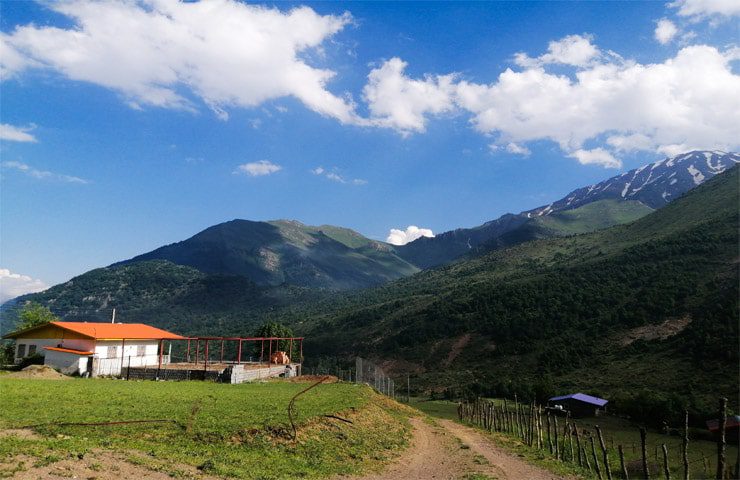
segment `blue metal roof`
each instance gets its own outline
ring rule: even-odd
[[[553,397],[548,400],[552,402],[569,399],[579,400],[580,401],[602,407],[608,403],[608,400],[588,395],[581,393],[572,394],[561,396]]]

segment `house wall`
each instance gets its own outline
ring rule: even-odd
[[[95,355],[93,371],[93,375],[98,376],[109,376],[120,375],[122,367],[124,369],[130,366],[134,367],[157,366],[159,363],[158,340],[128,340],[124,342],[120,340],[98,340],[94,348]],[[163,365],[169,363],[169,355],[162,355],[162,361]],[[144,351],[140,355],[139,346],[143,347]]]
[[[87,362],[88,356],[73,354],[65,352],[53,351],[46,350],[45,355],[44,364],[56,369],[66,374],[82,374],[86,373]]]
[[[86,338],[64,338],[60,336],[49,338],[55,331],[59,336],[62,329],[42,329],[41,333],[34,332],[34,336],[39,338],[16,338],[16,354],[15,363],[20,362],[23,357],[28,355],[30,345],[34,345],[37,353],[46,357],[45,364],[66,372],[67,368],[73,374],[76,370],[81,374],[86,373],[87,357],[63,352],[45,350],[44,347],[60,347],[83,351],[93,351],[94,355],[92,376],[98,376],[119,375],[123,366],[139,367],[156,366],[159,362],[159,340],[128,340],[124,342],[120,340],[97,340]],[[170,359],[168,355],[163,355],[162,364],[168,364]],[[25,346],[23,356],[19,356],[21,344]],[[78,358],[79,362],[75,363],[71,357]],[[143,352],[139,352],[139,346],[143,347]]]
[[[45,356],[48,352],[44,347],[57,347],[61,345],[61,347],[85,351],[92,351],[94,344],[94,340],[90,339],[66,339],[58,337],[56,338],[20,338],[16,339],[15,363],[19,362],[23,357],[28,355],[30,345],[35,345],[37,353]],[[19,356],[20,345],[25,345],[25,355]]]

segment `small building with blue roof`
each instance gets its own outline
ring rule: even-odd
[[[559,410],[562,409],[563,412],[570,412],[570,416],[574,418],[595,416],[604,411],[605,411],[608,400],[581,393],[576,393],[567,395],[553,397],[548,400],[548,407]]]

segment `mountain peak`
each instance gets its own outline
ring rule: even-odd
[[[555,212],[572,209],[596,201],[609,199],[626,200],[636,200],[654,209],[662,207],[687,191],[740,162],[740,154],[717,151],[702,151],[698,150],[681,154],[639,167],[590,186],[580,188],[571,192],[563,198],[546,206],[523,212],[528,218],[538,216],[549,215]]]

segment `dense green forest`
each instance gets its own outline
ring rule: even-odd
[[[738,371],[738,176],[737,167],[660,210],[633,223],[588,234],[531,242],[431,271],[337,301],[312,314],[307,322],[307,350],[330,356],[359,354],[386,360],[397,372],[412,373],[418,386],[441,392],[447,390],[505,395],[516,391],[522,396],[580,390],[617,398],[627,412],[639,405],[657,404],[666,412],[686,407],[709,414],[719,394],[736,399]],[[664,339],[639,338],[640,330],[668,322],[683,325]],[[633,332],[639,337],[625,346],[621,339]]]

